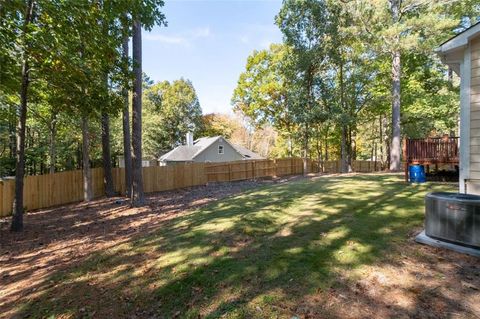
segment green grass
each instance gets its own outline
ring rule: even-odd
[[[65,317],[118,317],[147,316],[196,318],[200,315],[212,318],[292,317],[286,307],[309,295],[324,291],[360,276],[363,267],[380,262],[397,254],[399,248],[409,240],[408,234],[423,223],[423,197],[430,190],[454,190],[454,186],[437,184],[407,185],[396,175],[360,175],[347,177],[331,177],[300,181],[258,188],[234,197],[215,202],[205,207],[167,222],[155,233],[92,256],[76,268],[56,273],[50,279],[52,287],[44,290],[39,297],[20,306],[19,311],[35,317],[46,317],[58,315]]]

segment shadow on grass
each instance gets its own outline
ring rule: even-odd
[[[399,254],[398,247],[405,244],[412,229],[421,225],[423,220],[423,197],[431,186],[408,186],[399,181],[399,177],[390,175],[319,178],[260,188],[234,197],[216,202],[189,214],[166,221],[154,233],[93,255],[77,267],[55,273],[45,281],[50,284],[40,290],[37,296],[20,306],[17,314],[33,317],[66,316],[91,318],[114,317],[142,318],[203,317],[252,318],[289,317],[300,315],[306,317],[344,317],[345,311],[339,304],[351,303],[354,299],[361,305],[377,305],[380,316],[419,315],[425,306],[420,299],[414,307],[406,308],[392,304],[381,298],[358,292],[362,290],[353,283],[358,269],[370,264],[389,264],[396,266],[399,261],[394,256]],[[441,295],[456,311],[466,311],[463,307]],[[332,305],[332,299],[339,298],[335,291],[341,291],[345,300]]]

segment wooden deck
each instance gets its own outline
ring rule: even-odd
[[[428,171],[429,165],[435,165],[436,168],[440,164],[451,164],[458,165],[459,161],[459,138],[455,137],[443,136],[445,137],[420,139],[405,139],[403,146],[403,159],[405,163],[405,180],[408,181],[409,169],[409,165],[426,165]]]

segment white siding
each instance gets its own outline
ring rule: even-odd
[[[470,100],[469,102],[470,106],[470,163],[469,180],[466,186],[466,192],[471,193],[480,194],[480,38],[478,37],[470,42],[470,65],[471,69],[470,82]]]

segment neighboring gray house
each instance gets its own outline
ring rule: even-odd
[[[172,164],[195,162],[223,162],[245,160],[264,159],[263,157],[241,146],[230,143],[229,141],[221,136],[199,138],[199,139],[193,142],[193,135],[187,133],[187,145],[182,145],[177,147],[159,158],[159,162],[161,166]]]

